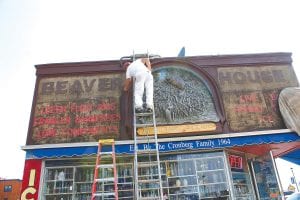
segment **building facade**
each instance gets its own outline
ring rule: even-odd
[[[281,199],[283,194],[274,159],[300,147],[300,138],[298,134],[286,128],[278,107],[278,95],[283,88],[299,86],[294,72],[290,53],[267,53],[259,54],[158,58],[152,59],[154,83],[154,100],[158,134],[163,190],[165,199],[204,199],[208,200],[221,199],[254,200]],[[98,140],[105,138],[114,138],[116,142],[119,199],[134,199],[133,156],[134,147],[133,142],[132,90],[127,93],[123,92],[122,85],[125,79],[125,73],[121,66],[122,60],[110,61],[37,65],[37,79],[26,146],[23,147],[27,156],[24,171],[22,191],[22,199],[74,199],[79,200],[90,199]],[[151,184],[144,188],[140,188],[142,199],[154,199],[158,195],[149,190]],[[156,148],[152,139],[139,146],[142,149]],[[138,128],[137,133],[141,136],[154,131],[149,128]],[[158,172],[143,169],[144,176],[150,176]],[[98,185],[103,190],[111,190],[110,185]],[[137,123],[147,123],[147,118]]]
[[[21,187],[22,185],[22,180],[16,179],[0,179],[0,200],[20,200]]]

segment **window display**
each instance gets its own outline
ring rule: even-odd
[[[163,189],[165,199],[174,200],[178,200],[183,199],[187,200],[210,199],[229,199],[229,192],[224,164],[224,152],[212,152],[210,153],[200,153],[176,155],[166,155],[161,157],[161,165]],[[43,196],[48,200],[57,199],[61,200],[64,199],[87,200],[91,198],[91,190],[94,171],[94,167],[92,163],[88,165],[78,165],[74,160],[73,167],[55,168],[47,167],[46,170],[47,177],[45,181],[46,189]],[[131,158],[126,158],[127,162],[131,161],[130,163],[121,163],[126,159],[118,160],[117,170],[118,174],[118,185],[119,199],[133,199],[133,166]],[[142,176],[139,179],[147,178],[147,176],[158,176],[157,165],[139,164]],[[140,189],[141,196],[146,198],[158,196],[158,191],[149,190],[157,183],[144,184]],[[110,191],[113,187],[113,181],[102,183],[97,185],[97,191]],[[105,176],[110,177],[109,171],[99,171]]]
[[[122,164],[117,166],[118,178],[118,193],[119,199],[125,199],[130,200],[128,199],[133,199],[133,194],[134,196],[133,189],[133,166],[130,162],[130,164]]]
[[[240,155],[234,155],[231,153],[229,153],[228,158],[230,170],[232,178],[231,178],[233,185],[233,193],[234,199],[239,200],[254,200],[254,191],[252,186],[252,182],[251,182],[249,170],[246,159],[244,156]]]
[[[202,153],[162,156],[161,161],[162,180],[165,199],[173,200],[182,199],[210,199],[224,197],[228,197],[228,189],[226,185],[227,180],[225,173],[223,158],[223,152],[214,152],[212,153]],[[94,166],[91,161],[88,165],[79,165],[75,162],[62,161],[62,164],[73,165],[72,167],[63,167],[59,168],[47,167],[46,172],[47,176],[45,182],[46,188],[44,194],[45,199],[65,199],[86,200],[91,198],[91,192],[94,170]],[[132,157],[125,160],[130,163],[123,163],[125,159],[119,159],[117,167],[118,177],[118,185],[119,199],[133,199],[133,166]],[[154,165],[140,164],[139,170],[141,170],[142,177],[140,179],[147,178],[147,176],[158,176],[158,172]],[[153,188],[155,183],[148,183],[139,188],[143,197],[153,197],[159,194],[149,190]],[[113,189],[113,181],[97,185],[97,191],[108,191]],[[109,171],[99,171],[105,176],[109,177]],[[60,163],[52,163],[52,165],[56,165]]]
[[[276,177],[274,168],[271,157],[268,153],[267,155],[257,158],[254,160],[252,162],[254,172],[260,199],[263,200],[277,200],[281,199],[280,191]]]
[[[161,155],[161,170],[164,200],[228,200],[233,198],[236,200],[255,200],[254,191],[246,158],[242,155],[230,153],[227,156],[228,162],[225,162],[226,154],[222,151],[217,152],[209,152],[182,154],[177,154]],[[45,176],[43,191],[43,199],[48,200],[90,200],[94,173],[94,158],[90,158],[83,161],[79,159],[55,161],[46,161],[45,168]],[[117,157],[118,189],[119,199],[130,200],[134,199],[134,186],[133,157]],[[277,183],[272,180],[269,163],[256,160],[254,164],[256,172],[256,178],[260,188],[264,189],[268,187],[270,192],[266,198],[262,198],[266,199],[277,194],[273,191]],[[140,176],[140,180],[146,179],[150,176],[158,176],[157,165],[145,164],[139,163]],[[158,183],[147,183],[139,187],[141,195],[147,199],[158,196],[158,192],[149,189],[156,187],[153,185]],[[97,191],[108,191],[113,190],[113,181],[97,184]],[[111,177],[112,171],[99,169],[103,176]],[[225,163],[228,163],[228,168]]]
[[[196,160],[197,172],[200,194],[200,199],[229,199],[229,191],[224,165],[224,158],[222,154],[219,155],[214,157]]]
[[[167,174],[166,173],[168,187],[167,188],[166,193],[169,197],[170,200],[175,199],[199,199],[198,188],[197,179],[195,175],[196,171],[195,170],[195,165],[193,160],[185,159],[187,160],[183,160],[179,161],[177,160],[167,161],[165,162]]]
[[[83,160],[78,159],[70,160],[50,161],[46,162],[45,178],[44,183],[43,195],[43,199],[50,200],[90,200],[94,175],[94,165],[95,160],[93,159]],[[118,185],[119,199],[133,199],[133,178],[132,165],[131,163],[127,164],[123,160],[119,160],[120,165],[117,165],[118,179]],[[96,190],[99,191],[103,191],[107,192],[113,190],[114,186],[112,180],[109,180],[105,182],[98,183]],[[98,173],[102,174],[102,177],[111,177],[113,172],[107,168],[100,168]],[[54,165],[66,165],[69,167],[51,167]],[[101,200],[101,197],[96,198]],[[132,161],[130,158],[128,161]]]
[[[73,167],[66,167],[64,168],[51,168],[47,169],[46,174],[46,180],[44,185],[45,187],[44,191],[45,197],[46,199],[51,200],[61,199],[68,200],[72,200],[73,190],[73,186],[74,178],[73,180],[74,175],[74,171]]]
[[[94,168],[89,166],[82,166],[84,167],[80,167],[76,168],[75,181],[75,193],[76,191],[75,199],[82,200],[89,199],[91,198],[90,194],[91,195],[93,179],[94,172]]]

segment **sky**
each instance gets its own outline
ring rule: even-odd
[[[91,0],[0,0],[0,121],[1,125],[0,140],[0,177],[9,178],[22,178],[25,157],[25,153],[20,147],[25,145],[35,83],[35,65],[51,63],[113,60],[136,53],[143,53],[147,52],[165,57],[177,56],[181,48],[185,45],[187,56],[239,54],[249,53],[292,52],[293,65],[298,77],[300,77],[300,33],[299,24],[300,14],[297,0],[184,0],[126,0],[111,0],[107,1]],[[300,182],[300,171],[299,166],[293,166],[295,172]],[[277,161],[284,164],[284,168],[290,168],[290,163]],[[280,175],[285,179],[290,176]]]

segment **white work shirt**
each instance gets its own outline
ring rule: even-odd
[[[141,73],[147,72],[151,71],[143,64],[145,63],[142,63],[141,59],[137,59],[137,60],[131,63],[128,67],[126,73],[126,79],[134,77],[138,74]]]

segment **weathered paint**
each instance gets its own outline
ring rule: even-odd
[[[39,83],[38,87],[37,100],[34,110],[34,116],[31,122],[32,133],[31,140],[33,144],[72,142],[87,142],[109,137],[118,138],[120,130],[120,102],[122,79],[121,74],[97,74],[99,75],[72,76],[49,78],[42,78]]]
[[[276,66],[239,67],[234,67],[218,68],[218,80],[221,90],[225,107],[226,118],[232,131],[247,131],[263,129],[274,129],[285,128],[279,112],[278,105],[278,96],[281,89],[287,87],[297,85],[297,80],[290,65],[278,65]]]

